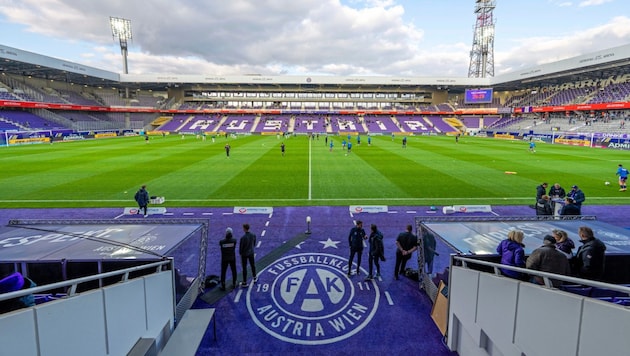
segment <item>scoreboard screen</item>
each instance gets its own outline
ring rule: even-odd
[[[465,97],[464,104],[491,103],[493,98],[493,88],[485,88],[481,89],[465,89]]]

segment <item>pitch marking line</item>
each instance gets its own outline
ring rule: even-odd
[[[384,198],[361,198],[352,197],[348,198],[313,198],[307,200],[325,202],[332,201],[354,201],[369,202],[392,201],[438,202],[445,202],[449,204],[453,201],[469,201],[473,202],[506,200],[519,201],[531,201],[532,197],[502,197],[490,198],[484,197],[472,198],[430,198],[414,197],[398,198],[394,197]],[[222,202],[229,203],[234,202],[241,203],[246,202],[250,203],[263,202],[302,202],[308,199],[280,198],[270,198],[268,199],[169,199],[170,202],[190,203],[199,202],[203,203],[218,202]],[[82,199],[44,199],[22,200],[18,199],[12,200],[2,199],[0,203],[83,203],[88,202],[111,203],[128,203],[129,199],[106,199],[96,200],[92,199],[88,200]],[[588,198],[590,202],[601,200],[628,200],[627,196],[613,197],[589,197]],[[234,213],[223,213],[223,215],[231,215]]]

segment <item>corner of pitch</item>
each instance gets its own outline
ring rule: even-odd
[[[258,282],[247,291],[247,307],[254,322],[263,330],[272,336],[282,341],[299,344],[327,344],[343,340],[357,333],[369,324],[378,309],[380,294],[377,283],[357,278],[351,279],[346,276],[348,269],[347,257],[318,253],[303,253],[289,256],[279,259],[258,274]]]

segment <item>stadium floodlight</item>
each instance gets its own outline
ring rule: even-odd
[[[123,57],[123,72],[128,75],[127,56],[127,52],[128,48],[127,43],[128,40],[132,39],[131,22],[130,20],[121,18],[113,17],[110,16],[110,23],[113,37],[119,39],[121,49],[121,53]]]

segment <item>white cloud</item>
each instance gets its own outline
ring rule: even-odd
[[[581,7],[594,6],[598,6],[612,1],[614,0],[587,0],[580,2],[578,6]]]
[[[534,37],[521,40],[517,46],[506,52],[495,53],[495,63],[500,63],[500,68],[495,68],[495,74],[506,73],[519,69],[569,58],[596,51],[623,45],[630,43],[630,18],[623,16],[613,18],[607,23],[594,28],[578,31],[559,37]]]
[[[80,0],[0,0],[0,14],[6,21],[21,24],[29,31],[66,44],[70,48],[77,47],[86,48],[74,60],[94,67],[120,72],[122,66],[119,46],[111,34],[109,16],[128,18],[132,23],[133,38],[129,45],[129,71],[134,74],[163,73],[237,75],[252,73],[271,75],[289,74],[328,75],[467,76],[473,22],[464,24],[451,22],[447,13],[439,26],[463,26],[465,38],[440,38],[437,45],[429,45],[424,26],[428,17],[443,16],[436,13],[406,13],[403,0],[349,0],[343,4],[338,0],[268,0],[262,1],[240,0],[153,0],[149,2],[134,0],[89,1]],[[497,33],[497,41],[509,41],[515,48],[495,52],[495,74],[624,44],[630,43],[630,20],[624,15],[608,21],[603,17],[599,26],[565,34],[506,40]],[[580,3],[590,5],[603,4],[606,0],[591,0]],[[416,24],[406,19],[409,15],[421,19]],[[569,3],[553,0],[557,7]],[[433,37],[441,33],[439,29],[433,29]]]

